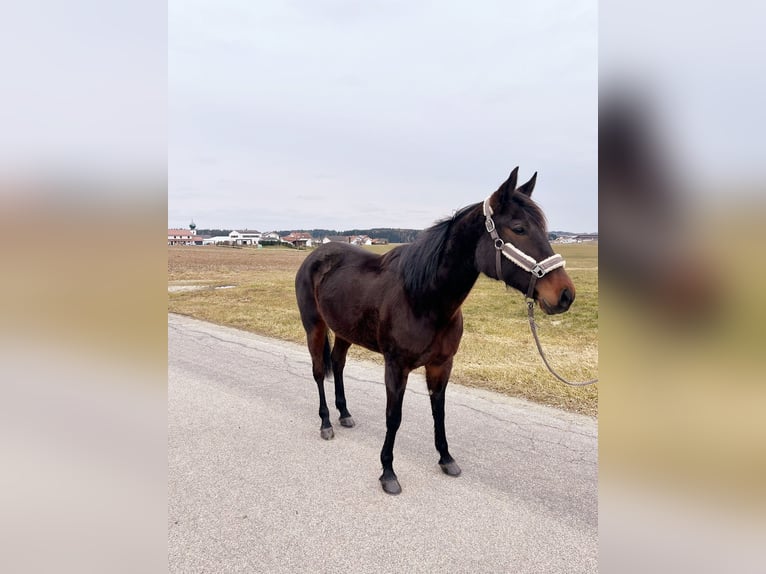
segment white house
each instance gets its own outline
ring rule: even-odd
[[[254,230],[246,230],[238,231],[236,230],[229,233],[229,238],[233,245],[257,245],[260,241],[262,237],[261,232]]]
[[[322,244],[325,244],[333,242],[344,243],[349,243],[351,239],[347,236],[325,236],[321,241]]]
[[[372,245],[372,239],[365,235],[359,235],[351,238],[350,243],[357,245]]]
[[[203,245],[206,238],[206,236],[197,235],[196,229],[196,225],[192,219],[188,229],[176,228],[168,228],[168,245]]]
[[[203,240],[203,245],[211,245],[230,244],[233,240],[228,236],[216,236],[214,237],[210,237]]]
[[[172,228],[168,228],[168,245],[194,245],[202,240],[201,238],[196,236],[196,226],[192,223],[190,229]]]

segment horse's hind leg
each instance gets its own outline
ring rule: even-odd
[[[340,422],[343,427],[352,427],[356,424],[347,408],[345,394],[343,378],[343,372],[345,365],[347,353],[351,343],[337,336],[337,333],[331,355],[335,389],[335,404],[340,414]]]
[[[435,441],[436,448],[440,455],[439,464],[443,472],[451,476],[460,476],[461,470],[449,452],[445,429],[445,393],[452,366],[452,357],[445,362],[441,364],[426,365],[426,379],[430,397],[432,414],[434,419]]]
[[[324,384],[324,380],[330,369],[330,353],[327,329],[323,322],[317,322],[313,327],[307,330],[308,347],[312,358],[312,369],[314,378],[317,384],[320,399],[319,414],[321,421],[320,434],[323,439],[328,440],[333,438],[334,434],[329,415],[329,410],[326,400]]]

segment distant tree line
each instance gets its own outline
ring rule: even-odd
[[[281,236],[289,234],[291,232],[303,232],[308,233],[313,237],[319,239],[329,236],[349,236],[364,235],[368,236],[372,239],[386,239],[390,243],[412,243],[420,232],[420,230],[411,229],[387,228],[358,229],[344,230],[340,231],[331,229],[318,229],[282,230],[276,232]]]

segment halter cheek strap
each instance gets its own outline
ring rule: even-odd
[[[539,262],[522,251],[512,244],[500,238],[492,218],[493,212],[488,197],[483,204],[483,214],[485,218],[485,226],[493,241],[496,251],[496,271],[498,280],[502,280],[501,254],[520,267],[533,275],[527,294],[527,298],[532,298],[535,282],[549,272],[560,267],[565,267],[565,261],[561,255],[555,254]]]

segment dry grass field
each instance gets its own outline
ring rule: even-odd
[[[168,247],[169,311],[294,342],[306,342],[294,295],[294,273],[309,252],[283,248]],[[463,306],[464,334],[455,362],[451,382],[484,388],[595,416],[598,402],[597,385],[583,388],[572,388],[559,383],[547,372],[536,350],[528,327],[523,296],[518,292],[506,290],[500,283],[481,276]],[[598,246],[594,244],[556,245],[556,250],[566,258],[568,271],[577,289],[577,299],[568,313],[548,317],[536,309],[536,317],[542,342],[551,363],[564,377],[580,380],[597,376],[598,356]],[[348,356],[383,361],[380,356],[353,345]],[[393,246],[367,248],[379,252]],[[307,382],[311,381],[310,373],[306,373]]]

